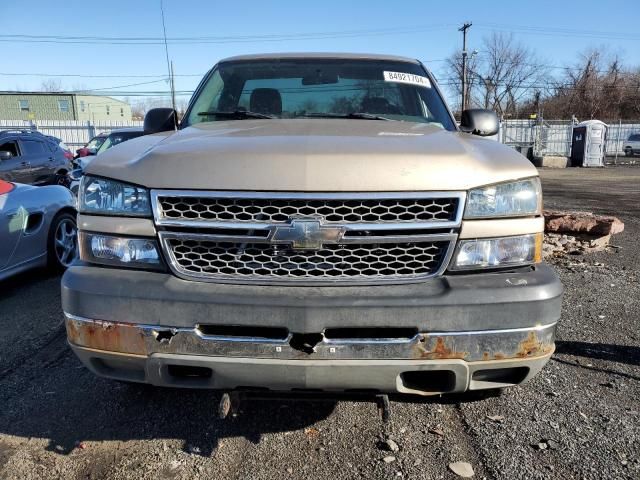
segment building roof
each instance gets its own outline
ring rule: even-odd
[[[380,54],[354,53],[306,52],[289,52],[285,53],[269,53],[242,55],[225,58],[219,62],[259,60],[276,59],[305,59],[309,58],[318,59],[339,59],[362,60],[380,60],[405,62],[417,64],[420,61],[408,57]]]
[[[98,95],[89,93],[79,92],[63,92],[65,91],[57,92],[29,91],[0,91],[0,95],[5,95],[20,96],[29,95],[52,96],[75,96],[98,97],[104,99],[109,99],[115,102],[124,103],[128,103],[110,96]]]

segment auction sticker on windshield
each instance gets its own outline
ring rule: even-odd
[[[430,80],[426,77],[408,73],[399,72],[383,71],[384,79],[387,82],[393,82],[409,84],[431,88]]]

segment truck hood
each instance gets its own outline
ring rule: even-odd
[[[497,142],[458,132],[449,132],[435,125],[407,122],[333,119],[266,119],[210,122],[196,125],[174,132],[145,136],[125,142],[99,155],[88,167],[86,173],[117,179],[151,188],[286,191],[385,191],[466,190],[478,186],[537,175],[535,167],[519,153]]]

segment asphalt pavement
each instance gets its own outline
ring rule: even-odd
[[[618,215],[625,223],[625,232],[613,237],[614,248],[594,254],[568,256],[552,260],[566,288],[556,353],[542,373],[529,383],[488,398],[461,396],[425,399],[402,397],[392,399],[392,421],[384,425],[373,402],[260,399],[243,403],[240,415],[226,420],[217,419],[219,393],[132,386],[97,378],[83,368],[66,345],[60,303],[59,278],[38,270],[0,283],[0,479],[133,479],[250,478],[255,479],[458,478],[447,466],[454,461],[468,462],[476,472],[474,478],[594,478],[640,478],[640,167],[620,167],[603,169],[542,170],[545,207]],[[399,448],[394,452],[382,443],[391,437]]]

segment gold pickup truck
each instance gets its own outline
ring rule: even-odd
[[[498,122],[493,111],[467,110],[458,127],[432,75],[418,60],[382,55],[316,54],[267,54],[223,59],[203,78],[179,124],[172,109],[152,109],[145,118],[145,135],[100,154],[88,167],[80,185],[78,219],[80,258],[62,278],[62,299],[69,343],[82,362],[96,374],[118,380],[194,388],[397,392],[425,395],[507,387],[527,381],[543,367],[553,352],[563,287],[552,269],[541,262],[543,225],[541,189],[537,171],[525,157],[487,137],[497,134]]]

